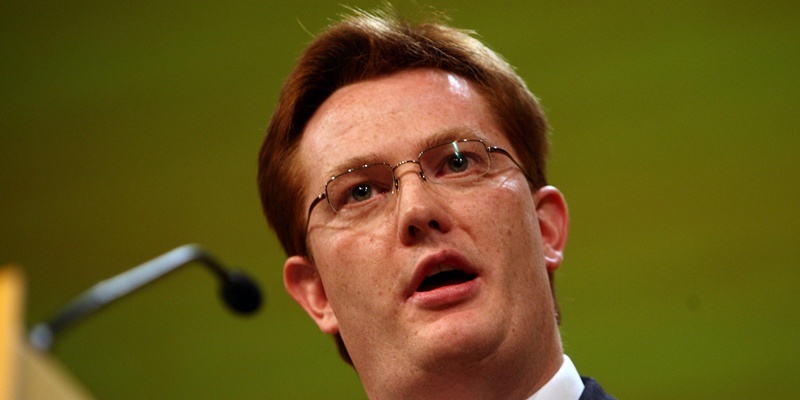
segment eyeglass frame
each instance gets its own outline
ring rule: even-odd
[[[437,147],[466,142],[476,141],[481,143],[484,147],[491,161],[491,153],[498,153],[506,156],[517,166],[531,186],[534,187],[534,181],[527,172],[513,156],[506,150],[497,146],[486,146],[483,139],[460,139],[432,146],[420,152],[415,160],[411,159],[401,161],[393,166],[388,163],[382,163],[366,164],[354,167],[331,177],[325,184],[325,190],[313,200],[308,209],[306,224],[307,231],[313,208],[323,200],[327,200],[329,206],[335,213],[339,213],[330,202],[330,199],[327,193],[329,184],[339,177],[357,170],[378,165],[385,165],[390,167],[394,185],[394,189],[392,192],[399,190],[399,180],[395,174],[394,170],[402,165],[412,163],[418,165],[419,169],[418,174],[423,181],[428,180],[422,167],[420,160],[423,154]]]

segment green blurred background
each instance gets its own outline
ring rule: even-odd
[[[225,263],[252,272],[268,294],[268,304],[255,318],[240,318],[226,311],[214,294],[215,282],[200,266],[190,266],[74,327],[60,337],[54,355],[100,399],[158,399],[365,398],[356,375],[338,357],[333,344],[284,293],[281,281],[282,252],[262,218],[255,185],[257,151],[281,85],[304,45],[344,8],[334,2],[251,2],[209,3],[3,2],[0,6],[0,264],[21,264],[28,278],[27,327],[49,316],[67,301],[91,285],[187,242],[201,243]],[[610,392],[623,399],[791,398],[800,368],[799,176],[800,170],[800,2],[748,2],[500,2],[435,0],[425,3],[450,14],[455,26],[472,29],[513,63],[548,110],[554,133],[549,177],[566,195],[573,215],[567,257],[558,278],[566,350],[583,374],[595,376]],[[412,16],[421,5],[398,0],[396,6]],[[372,8],[377,2],[355,1],[350,5]]]

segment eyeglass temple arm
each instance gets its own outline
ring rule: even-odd
[[[517,162],[517,160],[506,150],[502,148],[495,146],[488,146],[487,150],[490,154],[495,152],[500,153],[508,157],[520,170],[531,185],[531,187],[535,189],[535,185],[533,179],[529,175],[524,167]]]
[[[307,215],[306,228],[306,232],[310,221],[311,213],[316,205],[327,198],[327,197],[326,193],[322,193],[316,197],[312,202],[309,207]]]

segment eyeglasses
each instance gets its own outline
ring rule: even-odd
[[[420,152],[417,159],[401,161],[393,166],[387,163],[379,163],[359,166],[348,170],[329,179],[323,192],[312,202],[308,211],[307,226],[314,207],[325,199],[335,213],[345,215],[347,219],[357,219],[370,215],[390,198],[399,188],[399,180],[393,171],[402,165],[412,163],[419,165],[419,176],[423,181],[455,187],[470,187],[491,169],[491,153],[498,153],[507,156],[523,173],[528,181],[532,183],[531,178],[509,152],[496,146],[486,146],[481,139],[464,139],[435,146]]]

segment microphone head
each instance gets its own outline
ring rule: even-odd
[[[233,270],[226,273],[226,277],[224,282],[220,289],[220,293],[226,304],[234,311],[241,314],[250,314],[255,312],[261,306],[262,300],[262,294],[257,284],[250,278],[240,271]]]

